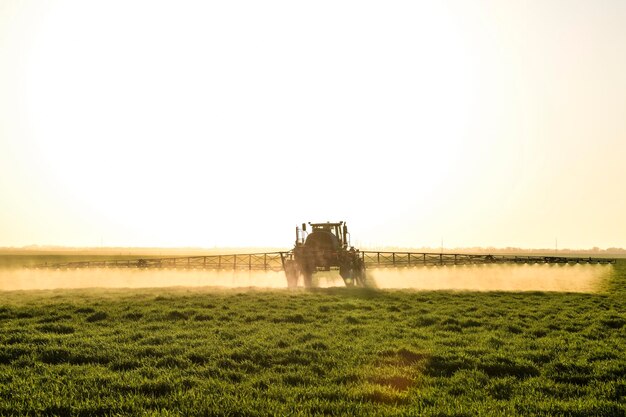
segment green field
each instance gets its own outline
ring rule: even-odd
[[[306,291],[230,289],[65,290],[0,292],[0,415],[67,415],[86,416],[131,415],[283,415],[569,416],[626,416],[626,261],[617,263],[611,282],[600,294],[521,292],[382,291],[338,288]]]

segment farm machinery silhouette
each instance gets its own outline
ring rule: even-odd
[[[333,223],[308,223],[312,230],[309,232],[305,223],[300,227],[296,227],[296,240],[293,249],[289,251],[243,254],[236,254],[158,258],[144,258],[125,260],[84,261],[37,265],[36,268],[66,269],[87,268],[138,268],[142,269],[163,268],[244,271],[284,271],[288,287],[293,288],[298,286],[302,278],[303,287],[313,287],[313,274],[319,271],[338,271],[346,286],[366,286],[366,268],[400,268],[405,267],[498,264],[615,264],[615,259],[604,258],[549,256],[525,256],[447,253],[409,252],[361,251],[351,246],[347,224],[343,221]]]
[[[296,239],[295,246],[289,258],[284,261],[284,269],[289,287],[296,287],[301,275],[305,287],[312,287],[312,277],[314,272],[334,269],[338,269],[340,275],[347,286],[365,286],[365,263],[359,252],[355,248],[350,246],[348,228],[344,221],[336,223],[308,223],[312,228],[311,233],[307,233],[306,223],[302,223],[302,229],[296,227]]]

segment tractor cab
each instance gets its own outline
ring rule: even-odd
[[[345,249],[349,246],[349,235],[346,223],[342,221],[335,223],[328,222],[324,223],[313,223],[309,222],[311,229],[310,234],[307,230],[307,226],[304,222],[301,229],[296,227],[296,246],[305,246],[312,249],[335,251]]]

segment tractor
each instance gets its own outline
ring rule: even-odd
[[[317,271],[324,271],[337,270],[347,286],[363,286],[365,282],[365,266],[360,252],[350,245],[349,233],[346,223],[342,221],[335,223],[308,223],[311,228],[311,232],[307,232],[307,224],[303,223],[301,228],[296,226],[296,239],[291,259],[285,261],[285,271],[287,278],[288,286],[292,288],[298,285],[299,277],[303,276],[303,283],[306,288],[312,287],[312,276]]]

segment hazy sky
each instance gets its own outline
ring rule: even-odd
[[[292,246],[294,225],[306,221],[347,220],[355,244],[439,247],[442,237],[446,247],[491,246],[554,247],[555,237],[563,248],[626,246],[626,77],[626,2],[622,0],[450,1],[218,1],[162,1],[0,0],[0,246],[36,244],[154,246]]]

